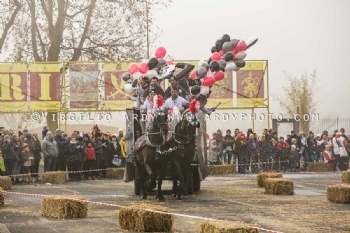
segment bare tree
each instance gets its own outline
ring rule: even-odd
[[[303,132],[308,133],[310,129],[310,121],[304,120],[304,116],[308,114],[313,114],[315,109],[314,92],[316,88],[316,70],[309,74],[305,73],[299,78],[293,76],[289,74],[285,74],[287,81],[287,86],[282,87],[284,92],[283,96],[277,97],[277,99],[282,108],[286,110],[288,115],[293,115],[300,114],[300,128]]]
[[[6,9],[0,16],[0,49],[10,50],[10,54],[6,61],[24,62],[37,61],[53,61],[106,60],[111,61],[140,60],[146,56],[149,29],[154,21],[151,9],[157,6],[167,6],[172,0],[93,0],[87,1],[65,0],[13,0],[13,1],[0,1],[0,9]],[[50,128],[57,128],[56,122],[50,122],[52,112],[48,117]],[[153,31],[153,38],[157,36],[157,31]]]
[[[16,114],[0,114],[0,119],[3,124],[5,124],[0,126],[7,128],[5,129],[11,129],[15,131],[17,130],[19,131],[25,128],[30,128],[36,123],[32,121],[31,116],[30,114],[18,113],[14,113]]]

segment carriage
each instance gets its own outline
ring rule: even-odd
[[[187,175],[185,173],[187,180],[186,185],[187,193],[192,195],[192,193],[200,190],[201,186],[201,182],[207,177],[208,173],[206,159],[206,149],[202,150],[202,148],[206,148],[206,127],[204,119],[204,114],[199,114],[200,128],[197,129],[196,140],[196,152],[193,156],[191,164],[191,168]],[[124,174],[124,181],[129,182],[134,181],[134,191],[136,195],[140,195],[141,191],[141,186],[140,182],[138,178],[138,173],[137,169],[133,166],[133,162],[132,153],[134,142],[141,136],[142,132],[140,121],[141,117],[140,110],[136,108],[126,109],[126,113],[128,121],[126,121],[126,141],[127,149],[126,166]],[[166,171],[165,180],[173,180],[173,173],[169,164]]]

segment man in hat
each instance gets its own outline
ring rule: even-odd
[[[54,137],[55,142],[56,140],[59,150],[59,152],[56,163],[55,171],[66,171],[66,149],[69,143],[69,140],[65,139],[62,134],[62,131],[59,129],[56,130],[56,134]]]
[[[144,95],[145,99],[147,99],[150,93],[150,90],[154,90],[155,94],[158,95],[162,95],[160,96],[164,97],[164,92],[160,85],[159,86],[159,81],[157,77],[153,77],[151,80],[150,84],[150,88],[147,90],[146,90]]]
[[[20,142],[23,143],[25,142],[25,138],[26,139],[29,132],[28,133],[28,129],[23,129],[22,131],[22,135],[20,137]]]
[[[118,144],[123,137],[124,137],[124,133],[123,129],[119,128],[118,133],[118,134],[117,138]]]
[[[177,81],[176,81],[174,77],[171,77],[170,80],[170,84],[171,84],[165,91],[164,98],[167,100],[172,94],[172,90],[174,89],[178,91],[178,95],[185,99],[186,99],[186,98],[189,93],[185,93],[187,92],[180,86],[179,85]]]
[[[145,92],[147,92],[149,88],[149,80],[147,77],[143,76],[141,76],[139,80],[139,86],[136,90],[133,97],[128,97],[129,100],[136,101],[137,105],[136,106],[137,108],[141,108],[139,107],[142,106],[145,100]]]

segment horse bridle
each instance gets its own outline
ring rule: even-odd
[[[156,120],[157,117],[160,116],[165,116],[164,112],[163,112],[160,110],[156,110],[154,114],[153,122],[154,121],[155,121],[160,130],[159,131],[159,132],[152,133],[146,132],[146,144],[152,147],[159,147],[165,143],[165,136],[163,132],[162,131],[161,126],[166,125],[168,124],[166,123],[158,123]],[[157,134],[161,135],[163,140],[162,141],[161,145],[156,145],[149,141],[148,135],[153,135]]]

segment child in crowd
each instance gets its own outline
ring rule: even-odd
[[[323,153],[324,162],[327,163],[334,163],[335,159],[335,157],[334,157],[332,149],[330,145],[326,145],[325,147],[325,151]]]
[[[23,162],[23,168],[22,166],[23,171],[23,175],[24,174],[22,178],[23,182],[26,183],[32,182],[32,179],[30,169],[32,165],[32,160],[34,160],[34,157],[32,157],[30,152],[29,147],[27,143],[23,143],[22,145],[21,158],[21,162]]]
[[[85,148],[86,152],[86,160],[85,165],[86,163],[86,169],[88,170],[92,170],[96,169],[96,154],[95,149],[91,141],[88,141],[87,143],[87,147]],[[96,180],[96,172],[86,172],[86,176],[88,180]]]
[[[291,171],[294,172],[297,170],[298,165],[299,153],[296,149],[296,147],[297,146],[293,145],[291,147],[290,155],[290,159]]]

